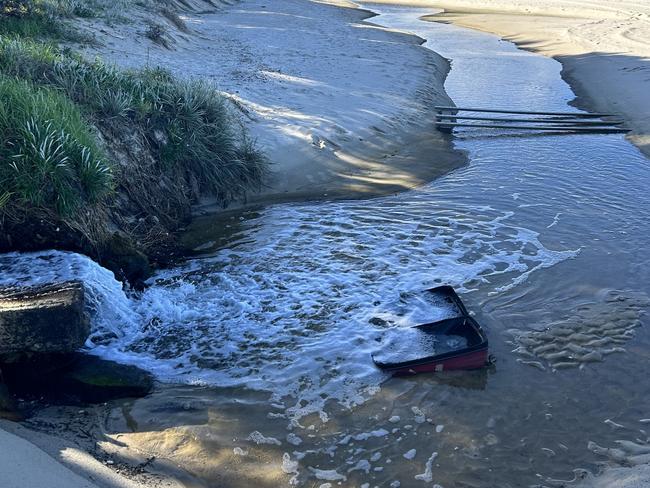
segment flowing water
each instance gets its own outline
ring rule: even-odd
[[[139,365],[156,373],[164,385],[150,397],[115,409],[105,426],[125,443],[172,459],[210,486],[371,486],[514,487],[553,483],[552,478],[572,478],[574,468],[594,469],[602,459],[587,442],[610,446],[616,439],[638,439],[650,396],[650,385],[646,379],[650,340],[644,316],[650,302],[650,266],[646,253],[650,228],[649,161],[620,135],[548,135],[457,130],[456,146],[468,152],[470,164],[416,191],[365,201],[280,205],[230,218],[228,247],[212,246],[209,228],[204,228],[201,257],[155,276],[146,292],[126,296],[110,274],[83,257],[62,253],[0,257],[4,283],[83,275],[91,294],[95,328],[87,347],[99,355]],[[569,111],[573,94],[561,78],[558,62],[525,52],[493,36],[417,19],[431,10],[372,6],[383,14],[372,22],[416,33],[430,42],[431,48],[454,61],[445,88],[459,106],[509,107],[514,109]],[[425,317],[442,318],[449,311],[430,303],[418,308],[418,291],[441,283],[453,284],[479,322],[486,328],[497,365],[487,371],[390,379],[374,367],[370,355],[383,338]]]

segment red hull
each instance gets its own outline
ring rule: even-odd
[[[410,375],[428,372],[438,372],[454,370],[469,370],[483,368],[488,362],[488,349],[484,349],[447,358],[393,370],[392,373],[398,375]]]
[[[373,360],[380,369],[398,375],[411,375],[419,373],[480,369],[488,364],[488,339],[479,324],[471,317],[460,299],[452,287],[444,285],[425,291],[438,299],[451,305],[456,316],[436,321],[413,326],[422,333],[434,336],[432,343],[443,341],[449,336],[464,338],[464,347],[451,351],[447,351],[436,355],[436,348],[433,344],[430,351],[417,349],[417,356],[410,360],[405,360],[403,355],[401,359],[399,354],[391,356],[391,350],[390,343],[385,350],[388,354],[373,354]],[[421,339],[410,338],[416,342]]]

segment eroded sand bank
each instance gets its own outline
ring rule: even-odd
[[[99,35],[100,47],[88,51],[124,67],[163,66],[180,75],[206,79],[217,84],[242,112],[244,122],[272,161],[272,175],[260,195],[251,195],[248,203],[326,198],[374,196],[416,187],[463,163],[463,155],[451,149],[451,142],[435,130],[432,105],[451,103],[443,88],[449,62],[420,45],[422,39],[363,22],[370,16],[369,12],[304,0],[249,0],[215,10],[181,16],[189,28],[187,33],[177,32],[171,50],[157,45],[138,33],[138,23],[103,30]]]

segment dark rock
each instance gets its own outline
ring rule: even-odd
[[[128,281],[136,287],[151,275],[151,270],[148,257],[142,252],[135,247],[131,239],[122,232],[115,232],[105,246],[101,260],[101,264],[114,272],[119,280],[124,281]]]
[[[372,317],[369,321],[370,324],[382,327],[385,327],[389,325],[387,321],[378,317]]]
[[[146,396],[153,388],[154,380],[150,374],[134,366],[120,364],[83,353],[75,353],[66,355],[32,357],[29,361],[8,365],[3,368],[5,381],[13,394],[28,398],[42,399],[49,403],[60,404],[76,404],[99,403],[118,398]]]
[[[75,392],[87,402],[99,402],[115,398],[146,396],[153,387],[153,377],[148,373],[134,366],[120,364],[89,355],[79,354],[77,359],[72,368],[62,379],[67,388]]]
[[[14,400],[7,388],[3,383],[0,383],[0,411],[5,411],[14,408],[15,404]]]
[[[82,347],[90,333],[90,325],[89,318],[84,309],[84,292],[83,285],[79,280],[26,288],[7,288],[0,291],[0,362],[6,363],[18,361],[27,355],[49,353],[67,353]]]
[[[3,383],[0,383],[0,418],[11,420],[20,420],[21,417],[18,411],[16,403],[13,397],[7,388]]]
[[[2,372],[0,369],[0,419],[5,419],[13,421],[18,421],[23,420],[23,416],[19,410],[15,399],[5,384],[3,378]]]

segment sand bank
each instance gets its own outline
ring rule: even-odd
[[[577,1],[549,0],[412,0],[377,0],[382,3],[445,8],[445,13],[428,19],[439,20],[497,34],[516,43],[521,47],[555,58],[563,64],[563,74],[578,96],[578,104],[597,111],[618,113],[624,116],[633,132],[628,138],[646,154],[650,155],[650,82],[650,3],[630,0],[585,0]]]
[[[418,186],[464,162],[462,154],[452,151],[450,140],[436,131],[431,105],[452,103],[444,92],[443,83],[448,71],[448,61],[420,45],[419,37],[393,31],[367,23],[368,12],[306,0],[247,0],[209,12],[182,14],[189,29],[187,33],[177,32],[171,50],[158,46],[141,34],[142,23],[102,28],[97,37],[102,46],[87,51],[124,67],[163,66],[180,75],[211,80],[240,108],[245,125],[272,161],[272,175],[261,195],[250,195],[250,203],[304,199],[374,196]]]
[[[94,441],[86,435],[80,435],[69,428],[57,427],[52,423],[47,426],[48,433],[40,432],[6,420],[0,420],[0,487],[5,488],[180,488],[188,486],[174,476],[160,473],[165,470],[159,466],[151,466],[159,461],[150,462],[144,467],[138,465],[137,453],[129,453],[128,459],[109,449],[100,451],[93,447]],[[101,454],[101,461],[90,453],[95,451]],[[80,418],[84,419],[89,415],[81,414]]]

